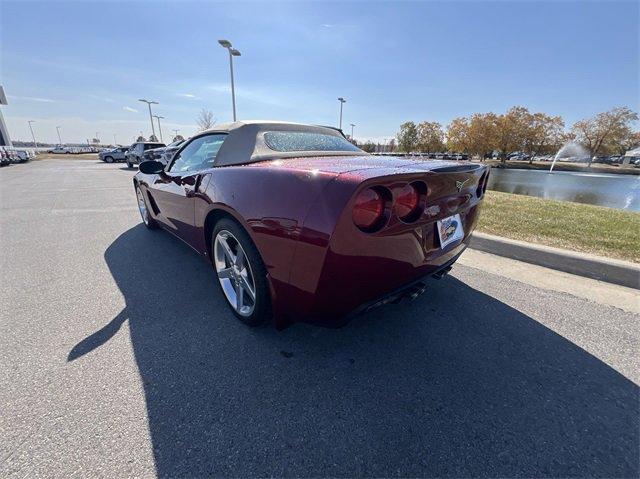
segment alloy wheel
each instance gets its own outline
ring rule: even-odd
[[[251,265],[240,243],[234,235],[227,230],[220,230],[217,235],[214,242],[214,262],[219,281],[226,298],[237,313],[244,317],[250,316],[255,309],[256,295],[255,283]]]
[[[140,189],[141,188],[136,188],[136,192],[139,210],[143,221],[147,226],[149,223],[149,214],[144,197]]]

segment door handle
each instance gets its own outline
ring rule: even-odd
[[[186,196],[189,197],[194,197],[197,193],[202,179],[202,175],[199,174],[195,176],[194,180],[194,185],[193,189],[188,189],[186,192]]]

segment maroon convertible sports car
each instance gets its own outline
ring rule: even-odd
[[[211,261],[217,273],[221,290],[237,317],[251,326],[272,320],[278,329],[298,320],[333,327],[342,325],[351,314],[422,292],[426,276],[442,277],[464,250],[474,228],[488,179],[489,169],[477,164],[367,155],[348,141],[339,130],[327,127],[275,122],[235,122],[195,135],[180,148],[166,166],[156,161],[143,162],[133,181],[144,225],[150,228],[161,227],[173,233]]]

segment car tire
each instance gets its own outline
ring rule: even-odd
[[[158,224],[152,216],[148,207],[146,199],[140,187],[136,185],[135,189],[139,210],[143,223],[148,229],[158,229]]]
[[[133,168],[133,164],[127,159],[126,161],[127,167],[131,169]]]
[[[217,283],[227,304],[238,319],[247,325],[253,327],[261,326],[267,323],[272,317],[270,290],[265,265],[255,245],[247,233],[237,222],[225,218],[216,223],[211,236],[211,261],[218,277]]]
[[[114,160],[113,157],[109,156],[106,156],[104,159],[105,162],[109,163],[113,163]]]

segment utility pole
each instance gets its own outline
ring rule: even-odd
[[[347,102],[346,101],[343,97],[339,97],[338,100],[340,103],[340,110],[339,125],[339,129],[342,130],[342,122],[343,108],[343,104]]]
[[[36,122],[33,120],[29,120],[28,122],[33,140],[34,148],[37,148],[37,144],[32,126],[33,125],[31,124]]]
[[[140,102],[145,102],[148,106],[152,131],[153,136],[155,137],[155,129],[153,120],[153,116],[151,108],[152,103],[153,104],[159,104],[159,103],[155,101],[151,101],[144,99],[139,99]]]
[[[231,86],[232,98],[233,118],[233,122],[237,121],[236,113],[235,92],[234,81],[233,58],[235,56],[241,56],[241,53],[237,49],[233,48],[231,43],[227,40],[218,40],[218,43],[224,48],[228,50],[229,56],[230,66]]]
[[[163,135],[162,133],[160,119],[164,119],[165,117],[164,117],[156,115],[153,116],[157,119],[160,136],[160,141],[163,142]]]
[[[354,134],[354,130],[355,124],[352,123],[350,124],[351,128],[351,140],[354,141],[354,137],[353,139]]]
[[[60,126],[56,126],[57,133],[59,141],[59,144],[62,145],[62,143],[60,131]]]
[[[113,135],[114,141],[114,146],[117,146],[116,136],[115,132]]]

